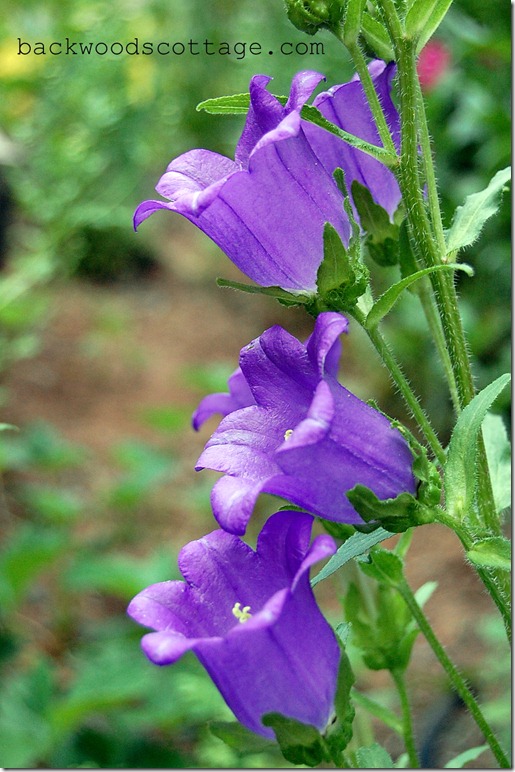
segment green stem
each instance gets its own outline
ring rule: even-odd
[[[365,323],[365,314],[356,307],[353,312],[353,316],[364,329],[389,372],[392,379],[401,393],[405,402],[416,421],[429,446],[441,465],[445,463],[445,452],[424,411],[389,347],[377,327],[373,329],[367,329]]]
[[[426,209],[419,173],[419,141],[423,144],[428,166],[430,150],[425,114],[419,115],[423,104],[416,68],[415,43],[403,37],[402,29],[391,0],[381,0],[385,17],[395,13],[395,21],[390,23],[398,64],[401,99],[400,113],[402,130],[401,141],[401,161],[399,169],[399,181],[416,250],[423,265],[430,266],[441,264],[447,255],[441,253],[441,244],[443,237],[440,215],[435,213],[439,206],[435,180],[431,179],[431,209],[433,219],[436,223],[437,237],[433,237],[430,221]],[[442,324],[442,328],[454,378],[449,384],[452,392],[455,384],[460,410],[473,399],[475,391],[464,331],[459,311],[453,277],[445,272],[435,272],[430,276]],[[478,504],[480,516],[478,526],[483,525],[490,533],[500,534],[500,526],[496,511],[483,441],[481,437],[478,446]],[[419,124],[426,124],[420,135],[418,128]]]
[[[411,713],[404,675],[403,671],[397,669],[390,672],[396,685],[400,699],[402,712],[403,730],[403,734],[405,745],[408,755],[410,768],[420,768],[420,765],[414,739]]]
[[[404,579],[396,587],[408,606],[420,629],[449,678],[453,687],[462,699],[484,736],[501,768],[510,768],[510,763],[500,744],[483,714],[474,696],[468,687],[463,677],[448,656],[443,647],[437,639],[429,622],[407,583]]]
[[[430,289],[431,285],[422,280],[419,289],[419,297],[426,320],[433,337],[449,388],[454,409],[456,414],[460,412],[460,403],[453,371],[451,359],[448,353],[439,315],[435,306],[434,300]]]

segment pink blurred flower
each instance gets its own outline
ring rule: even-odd
[[[449,50],[441,41],[435,40],[431,40],[421,51],[417,66],[418,75],[420,80],[421,86],[424,91],[430,91],[437,85],[447,70],[451,60],[451,55]]]

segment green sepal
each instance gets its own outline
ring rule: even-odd
[[[507,571],[511,571],[511,544],[509,540],[501,536],[493,536],[475,542],[467,552],[466,557],[475,565],[484,568],[492,568],[501,569]]]
[[[337,31],[342,20],[343,14],[343,4],[342,0],[286,0],[285,4],[288,20],[298,29],[310,35],[314,35],[321,28],[325,28],[335,32]]]
[[[287,291],[278,286],[263,287],[256,285],[251,285],[244,283],[228,280],[221,278],[217,278],[216,282],[218,286],[237,290],[252,294],[261,294],[274,297],[282,304],[288,306],[299,306],[309,304],[312,300],[312,296],[305,294],[294,294]]]
[[[377,57],[387,62],[395,60],[395,55],[389,35],[383,24],[373,16],[366,12],[362,15],[361,26],[361,31],[366,44]]]
[[[375,202],[369,190],[355,179],[351,187],[353,200],[359,215],[361,226],[367,235],[365,245],[374,261],[381,266],[389,266],[396,265],[399,261],[399,224],[395,222],[392,223],[386,210]]]
[[[405,532],[409,527],[434,522],[437,518],[436,508],[441,500],[441,478],[437,468],[428,458],[427,451],[414,437],[408,429],[396,421],[392,421],[392,426],[398,429],[408,443],[413,456],[412,472],[418,481],[417,496],[407,492],[400,493],[397,497],[384,500],[379,499],[373,491],[362,485],[358,484],[346,494],[351,503],[366,523],[380,525],[389,532],[396,533]]]
[[[353,735],[352,726],[355,714],[355,710],[351,697],[351,689],[355,681],[355,677],[348,656],[342,648],[335,697],[335,720],[328,727],[324,736],[333,759],[346,748]]]
[[[284,758],[294,764],[304,764],[313,768],[322,762],[331,760],[330,752],[325,740],[317,728],[288,717],[276,712],[270,712],[262,716],[262,724],[273,729],[276,739]]]
[[[347,250],[335,228],[329,223],[325,223],[323,236],[324,242],[324,256],[317,273],[317,296],[314,302],[318,310],[333,310],[341,312],[349,311],[353,309],[359,297],[363,295],[368,285],[369,275],[368,269],[353,255],[353,251]]]
[[[259,753],[275,747],[275,742],[255,733],[236,721],[232,722],[213,721],[208,724],[210,732],[239,754]]]
[[[414,475],[419,481],[417,492],[417,499],[425,507],[432,508],[438,505],[441,499],[442,483],[441,477],[437,468],[433,462],[429,460],[426,448],[420,444],[409,430],[403,425],[396,421],[392,421],[392,426],[399,431],[407,442],[414,457],[412,469]]]
[[[347,492],[347,496],[356,511],[368,524],[379,524],[387,530],[393,533],[401,533],[414,526],[435,521],[435,515],[420,503],[412,494],[404,492],[393,498],[382,500],[377,497],[373,491],[363,485],[357,484],[354,488]]]

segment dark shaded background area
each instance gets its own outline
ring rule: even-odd
[[[0,24],[0,378],[1,419],[19,430],[0,432],[0,670],[0,765],[22,767],[269,767],[286,763],[262,754],[241,757],[207,732],[207,720],[232,717],[193,657],[165,670],[149,665],[139,650],[140,629],[124,617],[127,601],[148,583],[176,577],[176,553],[185,542],[214,528],[208,496],[216,475],[192,469],[214,422],[195,436],[189,425],[191,412],[205,392],[224,389],[241,347],[275,322],[304,338],[312,322],[300,311],[287,311],[269,300],[217,289],[215,277],[242,278],[218,249],[180,217],[159,213],[133,234],[131,214],[141,199],[153,197],[153,187],[171,159],[194,146],[232,155],[243,119],[196,112],[196,103],[219,94],[243,92],[256,71],[274,75],[273,92],[284,95],[296,71],[313,68],[326,74],[329,86],[353,74],[345,54],[327,33],[309,39],[289,25],[279,1],[167,0],[57,3],[6,0]],[[456,1],[438,35],[452,54],[448,70],[427,97],[446,221],[467,194],[483,189],[496,171],[510,163],[510,20],[507,2]],[[506,692],[509,668],[502,631],[451,533],[429,525],[416,533],[408,568],[414,587],[434,579],[440,584],[426,608],[440,636],[483,697],[488,716],[504,735],[508,729]],[[506,194],[500,213],[464,257],[476,270],[476,278],[458,277],[463,312],[480,388],[510,367],[510,208]],[[452,419],[442,376],[414,297],[407,295],[387,320],[386,331],[442,437],[447,437]],[[419,642],[410,674],[419,738],[430,736],[431,727],[447,714],[447,728],[434,742],[435,763],[481,741],[468,717],[448,703],[445,680],[424,643]],[[211,56],[18,56],[18,42],[63,41],[167,41],[260,42],[267,53],[259,57]],[[342,381],[362,398],[375,398],[384,410],[406,421],[403,408],[358,329],[344,341]],[[385,677],[370,677],[355,654],[359,688],[395,709],[395,698]],[[320,587],[323,608],[337,622],[346,576],[336,585]],[[280,43],[323,44],[324,54],[282,56]],[[278,503],[264,497],[254,520],[251,538]],[[378,291],[395,277],[395,269],[373,269]],[[400,752],[396,737],[382,733],[389,751]],[[496,406],[508,420],[508,394]],[[363,716],[358,725],[364,743],[370,740]],[[471,766],[489,763],[486,754]]]

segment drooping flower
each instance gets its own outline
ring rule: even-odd
[[[309,567],[335,552],[334,540],[325,535],[318,536],[310,546],[312,517],[302,513],[282,511],[270,517],[259,535],[256,552],[237,537],[219,530],[185,546],[179,554],[179,567],[186,581],[170,581],[152,585],[137,595],[129,605],[128,612],[136,621],[155,630],[143,637],[142,648],[149,659],[160,666],[175,663],[187,650],[193,650],[239,721],[253,731],[272,738],[274,733],[260,722],[266,712],[278,712],[323,730],[329,720],[333,704],[339,660],[339,648],[333,632],[318,607],[310,586]]]
[[[265,492],[279,496],[325,519],[352,524],[363,522],[345,494],[358,483],[367,486],[381,499],[392,498],[404,491],[415,492],[411,451],[398,430],[393,428],[386,417],[353,395],[337,381],[337,372],[340,349],[338,338],[348,327],[348,320],[338,313],[324,312],[317,319],[313,333],[305,346],[279,326],[273,326],[241,351],[239,381],[244,377],[251,395],[245,408],[239,402],[219,404],[220,395],[214,396],[210,404],[203,401],[194,417],[194,426],[198,426],[221,407],[225,416],[207,443],[197,463],[196,470],[208,468],[225,474],[213,487],[211,501],[214,514],[223,529],[236,534],[244,533],[259,494]]]
[[[323,228],[327,221],[334,225],[345,245],[349,241],[351,230],[348,218],[343,209],[343,198],[333,179],[333,173],[337,167],[343,168],[349,185],[355,178],[369,187],[378,203],[386,202],[388,212],[392,212],[399,200],[398,187],[393,174],[378,162],[351,148],[335,136],[300,119],[301,109],[324,76],[314,71],[303,71],[294,76],[288,101],[284,106],[266,88],[271,78],[264,75],[255,75],[250,82],[250,105],[244,129],[237,146],[234,160],[208,150],[196,149],[183,154],[171,162],[155,189],[167,200],[149,200],[139,204],[134,217],[135,228],[158,209],[167,209],[180,213],[206,233],[247,276],[262,286],[279,286],[294,293],[315,293],[318,268],[323,258]],[[371,142],[378,142],[377,132],[359,81],[352,81],[317,97],[314,104],[331,120]],[[389,95],[393,68],[380,63],[370,65],[394,130],[398,117]]]

